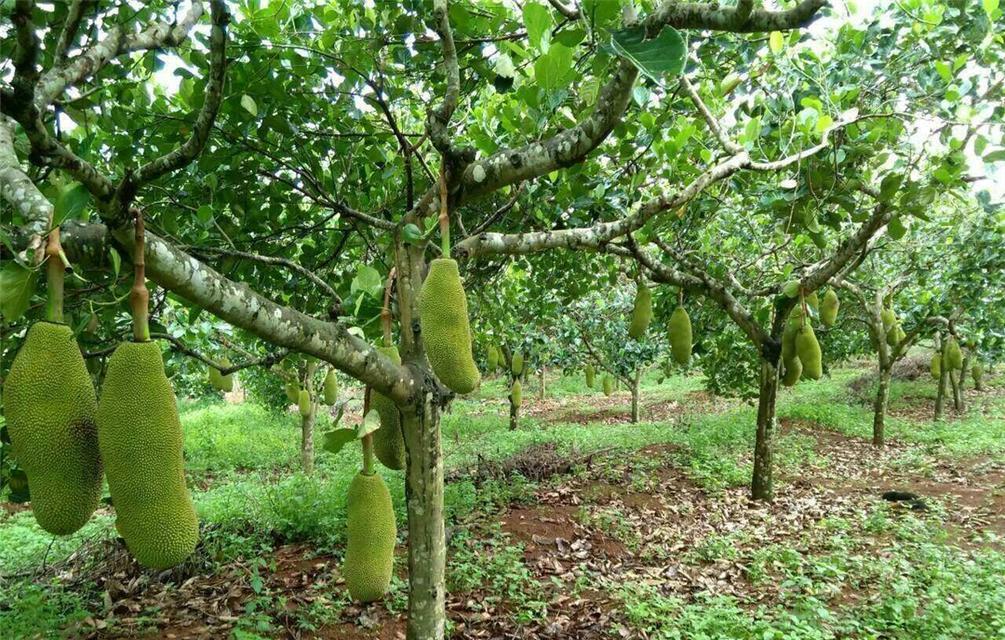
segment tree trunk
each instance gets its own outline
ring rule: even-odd
[[[935,411],[934,420],[939,421],[944,418],[944,410],[945,398],[947,387],[947,377],[949,377],[949,369],[947,365],[946,350],[944,343],[940,348],[941,356],[941,365],[940,374],[938,382],[937,394],[935,404]]]
[[[408,534],[409,596],[407,630],[407,640],[443,640],[445,631],[445,562],[446,558],[443,503],[443,470],[440,434],[439,416],[428,395],[422,404],[402,412],[407,455],[406,490],[408,521]]]
[[[301,456],[302,468],[305,474],[312,475],[314,468],[314,429],[316,421],[318,405],[316,402],[312,402],[309,414],[301,417]]]
[[[885,436],[884,432],[885,422],[885,414],[887,409],[889,398],[889,392],[892,368],[890,367],[881,367],[879,371],[877,392],[874,402],[874,409],[873,432],[872,444],[877,447],[883,447],[885,444]]]
[[[762,358],[761,364],[760,385],[755,446],[753,475],[751,485],[751,497],[755,500],[771,501],[773,497],[772,458],[773,437],[776,419],[776,399],[778,383],[778,371],[776,365]]]
[[[632,408],[631,419],[632,423],[638,423],[640,420],[640,402],[639,404],[640,389],[641,367],[636,369],[631,390],[632,394]]]
[[[546,369],[543,365],[539,371],[539,399],[543,401],[546,396]]]
[[[958,386],[962,405],[962,395],[966,385],[967,375],[970,364],[970,356],[969,351],[965,353],[958,379]]]
[[[961,385],[958,381],[962,376],[962,371],[960,371],[955,374],[950,370],[949,377],[952,389],[954,409],[958,414],[963,411],[962,395],[961,390]]]

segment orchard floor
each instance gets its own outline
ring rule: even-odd
[[[944,638],[984,640],[1005,635],[1005,378],[992,379],[983,392],[968,389],[962,414],[949,408],[944,422],[931,421],[934,385],[927,377],[894,381],[885,449],[871,447],[868,362],[840,368],[829,378],[780,392],[774,502],[753,504],[747,497],[755,410],[744,402],[709,397],[698,378],[644,379],[642,424],[629,424],[629,394],[606,396],[588,390],[578,378],[551,378],[546,400],[538,400],[533,380],[525,387],[524,417],[518,431],[509,431],[502,381],[489,380],[475,398],[457,402],[442,424],[447,472],[449,630],[453,638],[577,638],[715,639]],[[163,574],[139,570],[116,539],[107,507],[79,534],[55,541],[37,528],[29,512],[8,503],[0,513],[0,638],[269,638],[404,639],[405,549],[399,545],[398,574],[385,601],[364,608],[349,603],[338,571],[344,535],[344,491],[359,463],[357,451],[320,455],[312,478],[298,472],[298,420],[252,406],[202,403],[183,405],[188,475],[204,527],[203,542],[191,562]],[[399,515],[399,541],[404,539],[402,474],[386,473]],[[910,492],[914,499],[889,502],[887,491]]]

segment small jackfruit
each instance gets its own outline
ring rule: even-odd
[[[936,353],[932,356],[930,367],[930,371],[932,378],[938,380],[941,376],[941,354]]]
[[[906,338],[906,334],[903,330],[899,323],[895,323],[887,332],[886,339],[887,344],[891,347],[895,347]]]
[[[692,345],[692,330],[690,318],[686,311],[682,306],[678,306],[672,314],[669,323],[669,340],[671,344],[672,355],[677,363],[683,365],[687,365],[691,357]]]
[[[387,486],[378,474],[366,475],[360,472],[354,478],[349,487],[347,495],[347,542],[343,565],[343,573],[350,596],[356,601],[365,603],[380,600],[389,589],[393,569],[394,553],[397,533],[393,504]]]
[[[611,375],[606,375],[603,379],[603,391],[605,396],[609,396],[613,393],[614,389],[614,381]]]
[[[840,303],[839,299],[834,289],[832,288],[825,293],[820,309],[820,319],[824,326],[829,327],[833,326],[836,321]]]
[[[499,361],[499,353],[497,349],[494,345],[489,345],[487,349],[487,366],[490,373],[495,371],[498,367]]]
[[[447,387],[459,394],[469,393],[476,388],[481,378],[472,354],[472,335],[470,330],[466,298],[456,261],[448,258],[438,258],[431,262],[428,274],[422,286],[419,297],[420,324],[428,360],[438,379]]]
[[[585,368],[585,375],[586,383],[587,387],[592,389],[594,385],[595,381],[595,367],[591,364],[587,364]]]
[[[233,391],[233,373],[225,375],[221,375],[221,372],[211,367],[211,375],[214,370],[216,373],[216,380],[217,384],[214,384],[214,387],[219,390],[228,393]],[[224,368],[228,368],[232,366],[231,362],[226,358],[222,358],[220,363]]]
[[[306,417],[310,415],[311,409],[311,400],[309,392],[304,389],[300,389],[298,396],[298,409],[301,416]]]
[[[794,355],[787,359],[783,360],[784,369],[784,373],[781,380],[783,385],[787,387],[792,387],[798,382],[801,376],[803,367],[799,358]]]
[[[401,422],[400,412],[397,406],[390,398],[376,391],[371,391],[371,407],[378,412],[380,419],[380,428],[373,432],[372,438],[375,455],[384,466],[394,470],[404,469],[406,462],[406,455]],[[397,347],[393,346],[378,347],[378,351],[389,358],[396,364],[401,364],[401,359]]]
[[[653,315],[651,292],[646,286],[640,283],[637,288],[628,335],[635,340],[641,340],[645,334]]]
[[[295,382],[289,382],[285,387],[285,393],[287,397],[290,402],[298,402],[299,400],[300,389],[298,384]]]
[[[789,360],[798,359],[796,355],[795,339],[797,334],[803,323],[803,318],[802,309],[797,306],[792,309],[783,328],[782,341],[782,348],[781,355],[783,363],[787,363]]]
[[[886,308],[881,311],[880,315],[883,323],[884,329],[887,332],[896,322],[896,315],[893,310],[889,308]]]
[[[979,388],[981,384],[984,372],[982,363],[979,361],[975,361],[971,368],[971,373],[975,384]]]
[[[97,413],[98,441],[117,518],[116,526],[130,551],[142,565],[156,569],[170,568],[184,561],[195,549],[199,536],[198,519],[185,482],[182,431],[173,390],[165,374],[160,348],[156,342],[124,342],[119,345],[109,360]]]
[[[822,376],[822,355],[820,347],[810,324],[806,323],[798,332],[795,339],[796,354],[802,365],[802,376],[809,379],[816,380]]]
[[[819,309],[819,298],[816,290],[804,296],[805,301],[808,306],[815,310]]]
[[[323,399],[325,404],[330,406],[335,404],[337,402],[339,393],[337,375],[333,369],[329,369],[323,382]]]
[[[6,423],[14,455],[27,477],[32,509],[36,520],[43,529],[55,535],[66,535],[76,532],[86,523],[98,505],[101,496],[102,470],[99,454],[96,424],[97,403],[94,388],[72,330],[66,325],[39,321],[30,328],[3,385],[3,398]]]
[[[963,366],[963,353],[955,337],[949,336],[946,352],[946,363],[951,370],[960,370]]]
[[[512,356],[511,361],[511,371],[514,376],[518,376],[522,375],[524,366],[524,357],[521,352],[517,352]]]
[[[521,384],[519,380],[515,380],[511,388],[511,394],[510,394],[512,405],[518,408],[522,405],[522,388]]]
[[[219,370],[212,366],[208,366],[208,382],[213,389],[222,390],[223,386],[223,380]]]

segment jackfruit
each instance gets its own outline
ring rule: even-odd
[[[782,348],[781,355],[783,363],[787,363],[790,360],[797,359],[796,353],[795,340],[797,334],[803,323],[803,317],[802,310],[799,306],[795,306],[790,312],[783,330],[782,339]]]
[[[669,340],[671,344],[672,355],[677,363],[683,365],[687,365],[691,357],[692,345],[692,329],[690,319],[684,307],[678,306],[672,314],[669,323]]]
[[[813,309],[817,310],[819,306],[819,298],[817,292],[814,291],[808,294],[804,297],[806,304]]]
[[[522,375],[523,371],[524,363],[524,357],[521,352],[517,352],[512,356],[511,363],[511,371],[514,376],[518,376]]]
[[[494,345],[489,345],[487,351],[487,366],[490,373],[495,371],[498,367],[499,359],[499,353]]]
[[[95,392],[83,358],[69,326],[47,322],[37,322],[29,330],[4,383],[3,399],[7,428],[15,458],[26,475],[35,519],[44,530],[55,535],[68,535],[80,529],[95,510],[101,497],[102,473],[95,422],[97,407]]]
[[[335,404],[338,399],[338,381],[336,373],[333,369],[329,369],[323,382],[323,399],[325,404],[330,406]]]
[[[387,486],[378,474],[366,475],[360,471],[354,478],[349,487],[347,495],[347,542],[343,565],[343,573],[350,596],[356,601],[365,603],[379,600],[389,589],[393,569],[394,553],[397,533],[393,504]]]
[[[419,297],[420,324],[429,362],[438,379],[447,387],[457,393],[464,394],[473,391],[481,379],[472,354],[472,335],[470,331],[466,299],[456,260],[439,257],[431,262],[428,274],[422,286]]]
[[[594,385],[595,381],[595,367],[591,364],[587,364],[585,368],[585,375],[586,383],[587,387],[592,389]]]
[[[298,396],[298,406],[299,412],[302,417],[308,417],[311,411],[311,400],[309,392],[304,389],[300,389]]]
[[[228,393],[233,391],[233,373],[221,376],[221,372],[213,367],[210,367],[210,382],[216,389]],[[221,358],[220,363],[224,368],[228,368],[232,366],[231,362],[226,358]]]
[[[298,402],[299,400],[300,389],[298,384],[294,382],[289,382],[285,387],[285,392],[287,397],[290,402]]]
[[[223,386],[223,380],[219,370],[212,366],[208,366],[208,381],[211,387],[217,390],[222,390]]]
[[[809,379],[816,380],[820,378],[822,374],[822,355],[820,347],[810,324],[806,322],[796,335],[795,342],[796,354],[802,365],[802,376]]]
[[[839,299],[834,289],[830,289],[825,293],[820,310],[820,319],[824,326],[830,327],[835,324],[840,304]]]
[[[372,438],[375,455],[382,464],[390,469],[397,470],[404,469],[406,462],[404,442],[399,409],[391,399],[377,391],[371,391],[371,407],[378,412],[380,419],[380,428],[373,432]],[[393,346],[378,347],[378,351],[389,358],[396,364],[401,364],[401,359],[397,347]]]
[[[889,331],[890,328],[895,324],[896,320],[896,316],[893,310],[888,308],[882,310],[880,314],[883,324],[885,331]]]
[[[795,356],[793,356],[783,361],[784,367],[784,373],[781,380],[783,385],[787,387],[794,386],[799,380],[801,376],[803,367],[799,358]]]
[[[975,361],[971,369],[972,376],[975,384],[979,390],[982,381],[983,375],[983,364],[979,361]]]
[[[963,355],[958,343],[954,336],[949,336],[946,352],[946,362],[950,370],[958,370],[962,369],[963,363]]]
[[[155,569],[166,569],[181,563],[194,551],[199,537],[198,519],[185,482],[183,455],[183,437],[173,390],[165,374],[160,348],[156,342],[124,342],[118,346],[109,361],[97,413],[98,441],[117,518],[116,527],[130,551],[142,565]]]
[[[651,293],[647,287],[640,283],[637,288],[628,335],[635,340],[641,340],[645,334],[648,327],[651,321],[653,313]]]
[[[605,396],[609,396],[613,393],[614,389],[614,381],[611,375],[605,375],[603,382],[603,391]]]
[[[519,380],[515,380],[512,386],[511,391],[511,401],[514,406],[518,408],[522,405],[522,388],[521,384]]]
[[[903,330],[899,323],[895,323],[887,332],[886,339],[887,344],[891,347],[895,347],[906,338],[906,334]]]
[[[941,354],[937,353],[932,356],[930,367],[930,371],[932,378],[938,380],[941,376]]]

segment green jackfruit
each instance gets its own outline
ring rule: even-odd
[[[641,340],[644,336],[652,318],[653,313],[651,293],[647,287],[640,283],[637,288],[628,335],[635,340]]]
[[[311,399],[308,390],[300,389],[297,400],[299,413],[303,417],[309,416],[311,409]]]
[[[822,375],[822,355],[820,347],[810,324],[806,323],[798,332],[795,339],[796,354],[802,365],[802,377],[814,380],[819,379]]]
[[[438,258],[431,262],[428,274],[422,286],[419,297],[420,324],[429,362],[438,379],[447,387],[459,394],[471,393],[481,380],[471,350],[472,336],[470,331],[466,298],[456,261],[448,258]]]
[[[397,532],[393,504],[387,486],[378,474],[366,475],[361,472],[354,477],[347,492],[347,541],[343,567],[343,573],[350,596],[357,602],[372,602],[381,599],[389,588],[393,570],[394,552]]]
[[[793,356],[783,361],[784,367],[784,373],[781,380],[783,385],[787,387],[792,387],[798,382],[801,376],[803,367],[799,358],[795,356]]]
[[[836,322],[840,304],[839,298],[832,287],[825,293],[820,310],[820,318],[824,326],[829,327],[833,326]]]
[[[899,323],[896,323],[890,327],[886,335],[886,341],[889,347],[895,347],[906,338],[906,334],[903,330]]]
[[[937,353],[932,356],[930,367],[930,371],[932,378],[938,380],[941,376],[941,355]]]
[[[951,370],[960,370],[963,366],[963,354],[954,336],[949,336],[946,352],[946,362]]]
[[[25,340],[12,365],[3,387],[4,412],[14,455],[27,477],[34,516],[43,529],[55,535],[67,535],[80,529],[94,512],[101,496],[102,473],[95,422],[97,407],[95,392],[83,358],[69,326],[39,321],[28,330]]]
[[[499,353],[497,349],[494,345],[489,345],[487,351],[487,366],[489,372],[493,372],[498,368],[499,360]]]
[[[671,344],[672,355],[677,363],[683,365],[687,365],[691,357],[692,345],[692,331],[691,322],[689,316],[684,308],[679,306],[674,311],[671,316],[669,324],[669,340]]]
[[[603,379],[603,392],[605,396],[609,396],[613,393],[614,389],[614,381],[611,375],[606,375]]]
[[[214,387],[219,390],[228,393],[233,391],[233,373],[225,375],[221,375],[219,370],[211,367],[211,384],[212,382],[212,372],[216,371],[216,383]],[[222,358],[220,363],[224,368],[228,368],[232,366],[231,362],[226,358]]]
[[[285,392],[287,397],[290,402],[298,402],[299,400],[300,389],[298,384],[294,382],[289,382],[285,387]]]
[[[591,364],[587,364],[585,368],[585,376],[587,387],[592,389],[594,385],[595,381],[595,367]]]
[[[391,399],[376,391],[371,391],[371,407],[378,412],[380,419],[380,428],[373,432],[373,442],[375,455],[384,466],[394,470],[404,469],[406,462],[405,449],[399,409]],[[401,359],[397,347],[393,346],[378,347],[378,351],[389,358],[396,364],[401,364]]]
[[[981,384],[984,372],[982,363],[979,361],[975,361],[971,369],[971,373],[975,384],[979,389]]]
[[[130,551],[142,565],[156,569],[170,568],[184,561],[195,549],[199,536],[198,519],[185,482],[183,455],[183,437],[173,390],[165,374],[160,348],[156,342],[126,342],[119,345],[109,360],[97,413],[98,441],[117,518],[116,526]]]
[[[213,389],[222,390],[223,386],[223,378],[221,375],[219,370],[212,366],[208,366],[208,382]]]
[[[514,376],[518,376],[522,375],[524,366],[524,357],[521,352],[517,352],[512,356],[511,361],[511,371]]]
[[[323,382],[323,399],[325,404],[330,406],[335,404],[337,402],[339,393],[337,376],[334,370],[330,369],[326,375]]]
[[[816,310],[819,308],[819,298],[817,292],[815,291],[808,294],[804,297],[806,304],[813,309]]]
[[[511,401],[514,406],[518,408],[522,405],[522,388],[521,384],[519,380],[514,380],[511,390]]]
[[[797,334],[803,323],[803,317],[802,310],[799,306],[795,306],[790,312],[783,330],[782,339],[782,348],[781,355],[783,363],[787,363],[789,360],[798,359],[796,355],[795,339]],[[800,363],[800,373],[802,367]]]
[[[882,310],[880,314],[883,324],[885,332],[889,330],[896,322],[896,315],[892,309],[887,308]]]

